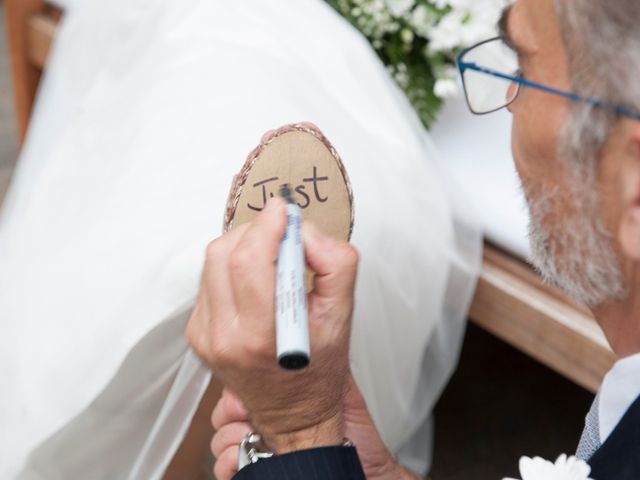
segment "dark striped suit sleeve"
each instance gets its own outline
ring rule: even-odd
[[[366,480],[356,449],[352,447],[344,447],[338,446],[304,450],[261,460],[254,464],[248,465],[237,473],[232,480]]]

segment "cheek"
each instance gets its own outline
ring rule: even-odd
[[[638,205],[636,192],[635,188],[629,189],[630,186],[640,185],[640,175],[637,169],[630,169],[626,168],[629,164],[620,154],[620,150],[613,150],[606,148],[599,156],[598,163],[599,169],[598,174],[599,206],[599,213],[608,231],[614,236],[620,236],[625,210],[629,212],[635,210],[634,206]],[[631,158],[632,165],[636,163],[636,158]],[[636,238],[638,233],[636,229],[633,233]]]
[[[527,99],[524,95],[515,102],[519,104],[512,109],[513,118],[512,133],[512,149],[516,168],[523,179],[530,178],[535,178],[543,181],[549,177],[551,173],[561,167],[558,155],[558,148],[564,116],[561,112],[554,112],[552,108],[540,108],[538,101],[532,105],[527,105]]]

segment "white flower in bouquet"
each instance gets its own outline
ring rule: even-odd
[[[504,8],[510,2],[503,0],[451,0],[447,1],[441,0],[440,3],[449,5],[452,9],[437,24],[430,34],[430,50],[434,52],[447,51],[466,47],[496,35],[496,25]]]
[[[455,63],[456,56],[463,48],[496,35],[496,25],[503,9],[512,0],[328,0],[331,4],[367,37],[397,83],[404,91],[427,129],[434,120],[444,99],[457,95],[461,90]]]
[[[520,459],[519,468],[522,480],[594,480],[588,477],[591,469],[588,464],[583,461],[573,456],[568,457],[567,455],[563,454],[553,463],[538,457],[533,458],[523,457]],[[514,480],[516,479],[506,478],[502,480]]]
[[[410,11],[415,5],[415,0],[385,0],[386,5],[389,10],[393,16],[397,17],[401,17]]]
[[[436,80],[434,87],[434,92],[436,96],[443,99],[452,98],[456,97],[460,90],[459,82],[455,79],[447,78],[440,78]]]
[[[410,25],[414,28],[416,34],[426,39],[429,38],[430,33],[437,23],[439,18],[432,10],[428,9],[426,5],[418,5],[411,14],[409,21]]]

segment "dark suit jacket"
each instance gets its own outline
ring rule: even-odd
[[[255,464],[247,466],[234,476],[232,480],[366,480],[355,447],[327,447],[296,452],[259,461]],[[602,446],[594,454],[588,462],[592,468],[591,477],[596,480],[640,480],[640,396],[628,410],[620,422]]]
[[[588,462],[592,467],[591,478],[597,480],[640,480],[640,396],[626,412],[622,419],[604,443],[592,456]]]
[[[355,447],[330,447],[305,450],[261,460],[242,469],[232,478],[235,480],[366,480]]]

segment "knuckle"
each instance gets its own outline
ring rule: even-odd
[[[233,472],[235,465],[235,461],[237,457],[239,447],[238,445],[234,445],[226,448],[222,453],[220,457],[224,464],[229,467],[229,473]]]
[[[232,363],[233,359],[232,350],[225,339],[219,335],[211,338],[205,358],[207,358],[210,364],[215,367],[223,367]]]
[[[352,245],[348,243],[343,243],[341,246],[341,254],[343,262],[345,268],[352,269],[356,269],[358,265],[360,256],[358,250]]]
[[[242,436],[237,432],[234,424],[227,424],[220,427],[213,437],[210,444],[212,452],[216,458],[219,458],[224,451],[235,445],[239,445],[242,440]]]
[[[223,396],[219,399],[211,414],[211,424],[216,431],[220,429],[225,423],[225,418],[226,416],[224,403],[225,401],[224,391]]]
[[[192,318],[187,324],[184,334],[189,344],[193,349],[195,353],[202,357],[206,357],[206,348],[204,347],[203,340],[204,340],[199,323]]]
[[[196,347],[196,343],[198,338],[197,331],[193,317],[188,322],[186,326],[184,334],[188,342],[191,346]]]
[[[272,348],[270,348],[270,344],[264,339],[258,336],[251,336],[245,340],[243,347],[246,357],[261,362],[269,357],[271,353]]]
[[[218,430],[217,425],[217,418],[218,414],[217,411],[219,407],[219,402],[213,410],[210,416],[210,423],[214,430]]]
[[[233,400],[230,395],[225,392],[221,398],[219,403],[220,409],[220,413],[224,423],[229,418],[231,413],[233,409]]]
[[[214,435],[211,440],[209,445],[210,451],[214,458],[217,458],[217,453],[216,444],[217,440],[216,439],[216,435]]]
[[[214,472],[217,479],[223,480],[230,479],[235,472],[236,468],[237,447],[230,447],[220,453],[219,457],[218,457],[214,468]]]
[[[220,445],[219,432],[217,432],[212,438],[210,442],[210,450],[215,459],[216,458],[217,458],[221,452],[219,445]]]
[[[219,432],[224,426],[227,420],[224,418],[222,418],[222,414],[218,412],[218,416],[212,418],[212,422],[211,423],[214,430],[214,431]]]
[[[214,465],[214,475],[216,479],[219,479],[224,480],[223,474],[224,470],[224,466],[220,460],[216,460],[215,464]]]
[[[254,249],[253,247],[246,246],[242,246],[235,249],[231,254],[229,262],[232,271],[243,271],[252,264],[252,260],[255,258]]]
[[[215,261],[219,259],[223,253],[223,237],[220,237],[208,243],[205,253],[207,260]]]

